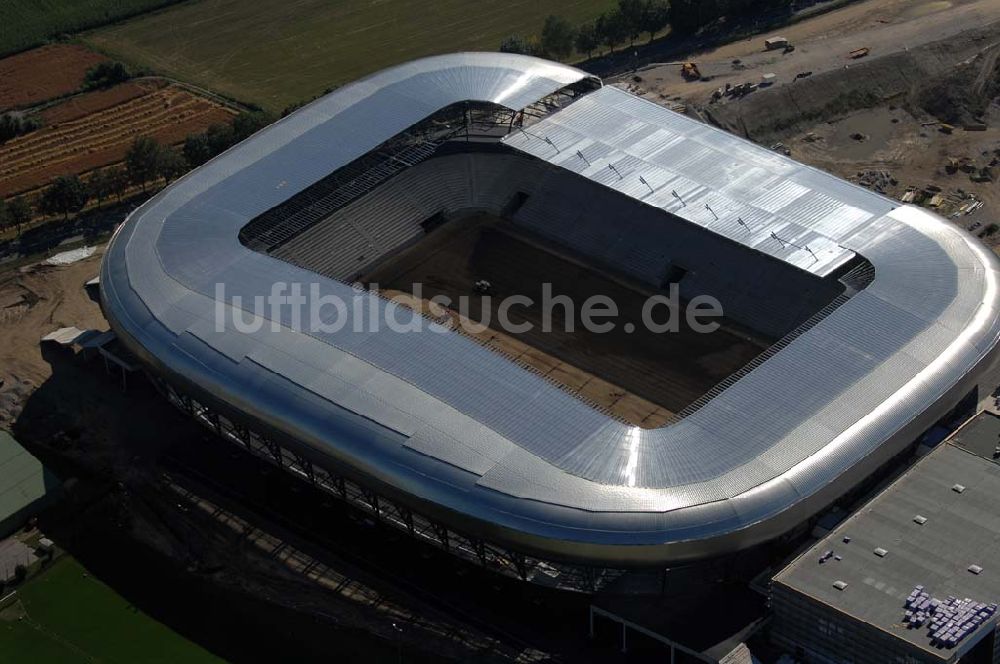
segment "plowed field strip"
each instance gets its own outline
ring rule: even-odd
[[[106,90],[99,90],[79,95],[37,113],[44,125],[50,126],[78,119],[90,114],[107,109],[148,94],[167,85],[165,81],[157,79],[128,82]]]
[[[0,147],[0,195],[8,196],[43,186],[59,175],[78,174],[122,161],[129,146],[136,136],[148,135],[162,144],[177,144],[189,135],[203,130],[212,124],[229,122],[235,112],[175,86],[167,86],[136,97],[129,97],[135,90],[125,92],[125,101],[82,116],[77,111],[67,111],[67,117],[76,117],[10,141]],[[85,103],[100,107],[104,102],[90,100]],[[49,110],[57,113],[59,106]]]

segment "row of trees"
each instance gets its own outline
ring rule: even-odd
[[[545,20],[540,39],[529,39],[516,35],[508,37],[501,44],[500,51],[536,55],[542,55],[557,59],[566,59],[575,52],[586,55],[588,59],[599,49],[606,48],[613,52],[617,46],[626,43],[632,47],[641,35],[648,34],[650,41],[668,25],[680,32],[694,31],[723,17],[786,11],[791,10],[795,0],[669,0],[619,0],[618,5],[590,23],[577,27],[559,16],[550,16]]]
[[[120,203],[130,187],[137,186],[145,193],[149,184],[161,182],[168,184],[181,175],[248,137],[271,122],[272,117],[261,111],[240,113],[229,125],[218,124],[210,126],[205,132],[188,136],[181,150],[162,145],[150,137],[142,136],[136,138],[127,151],[123,164],[96,170],[84,180],[76,175],[58,176],[41,195],[30,202],[25,195],[5,202],[0,198],[0,229],[16,228],[18,233],[36,214],[60,215],[67,219],[81,210],[92,200],[99,206],[114,196]]]
[[[12,199],[8,202],[0,197],[0,229],[12,227],[16,227],[19,234],[21,226],[28,223],[33,215],[32,207],[25,196]]]
[[[42,194],[30,200],[25,196],[14,198],[5,203],[0,198],[0,228],[16,228],[17,232],[37,214],[62,216],[66,219],[82,210],[92,199],[99,205],[114,196],[120,202],[130,186],[139,186],[144,192],[149,184],[162,178],[167,183],[184,173],[189,166],[177,150],[168,146],[162,146],[151,138],[143,136],[135,139],[127,152],[124,164],[96,170],[85,181],[76,175],[65,175],[55,178]]]
[[[671,5],[667,0],[619,0],[618,5],[591,22],[577,28],[564,18],[552,15],[547,18],[543,27],[540,39],[536,41],[515,35],[507,38],[501,44],[500,51],[536,55],[542,55],[557,59],[564,59],[576,52],[585,54],[589,59],[598,48],[606,47],[613,52],[615,47],[626,42],[633,45],[642,34],[648,34],[650,41],[670,23]]]
[[[211,126],[204,132],[188,136],[185,140],[182,150],[183,155],[190,167],[197,167],[273,122],[274,118],[268,113],[261,111],[252,111],[242,113],[235,117],[230,125],[215,124]]]

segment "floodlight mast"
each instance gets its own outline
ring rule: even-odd
[[[783,248],[787,245],[797,249],[807,251],[813,258],[815,262],[819,260],[815,253],[810,249],[808,245],[798,245],[791,241],[782,238],[772,231],[770,235],[772,239],[776,240]]]

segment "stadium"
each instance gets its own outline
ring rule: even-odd
[[[313,102],[182,178],[131,214],[112,239],[101,268],[101,305],[113,329],[171,401],[233,442],[408,532],[503,573],[567,588],[594,589],[614,570],[682,564],[725,556],[785,535],[857,485],[960,405],[980,401],[997,385],[998,260],[977,240],[931,212],[890,200],[616,88],[580,70],[527,56],[467,52],[422,59],[372,75]],[[481,280],[497,295],[539,294],[542,282],[575,299],[601,292],[618,302],[624,319],[637,322],[643,300],[674,288],[686,302],[707,294],[720,302],[725,316],[718,331],[574,333],[458,329],[457,313],[431,304],[432,295],[470,295]],[[217,324],[270,292],[275,283],[315,284],[306,299],[333,295],[353,304],[350,316],[367,320],[401,308],[421,312],[429,326],[406,334],[387,329],[303,330],[280,309],[265,325],[245,330]],[[525,306],[521,320],[536,323],[542,312]],[[425,285],[422,296],[398,299],[416,284]]]

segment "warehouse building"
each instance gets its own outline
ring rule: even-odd
[[[773,578],[771,597],[773,614],[772,639],[803,661],[814,663],[891,664],[1000,663],[996,631],[1000,591],[1000,467],[992,453],[1000,439],[1000,418],[984,412],[968,422],[951,440],[942,444]]]

